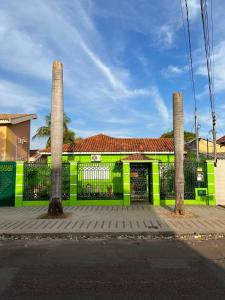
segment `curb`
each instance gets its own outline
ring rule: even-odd
[[[158,239],[167,240],[199,240],[201,241],[213,239],[221,239],[225,238],[225,233],[195,233],[191,234],[183,233],[185,234],[180,233],[176,233],[170,231],[166,232],[149,233],[145,232],[133,233],[128,232],[104,233],[29,233],[25,234],[17,233],[16,234],[12,233],[5,233],[0,234],[0,241],[9,240],[35,240],[48,239],[53,240],[57,239],[72,240],[114,240],[112,239],[121,240],[160,240]]]

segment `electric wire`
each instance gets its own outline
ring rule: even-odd
[[[215,103],[214,81],[214,60],[213,39],[213,21],[212,0],[211,3],[211,37],[212,47],[210,44],[210,34],[208,17],[207,6],[206,0],[200,0],[201,16],[202,20],[203,32],[204,43],[206,62],[207,69],[208,85],[209,92],[210,104],[212,119],[212,131],[214,147],[214,158],[216,163],[216,130],[215,128],[216,124]]]
[[[190,65],[191,77],[193,93],[194,100],[195,112],[197,111],[197,106],[196,93],[194,77],[193,67],[192,50],[191,38],[190,31],[189,13],[188,7],[187,0],[185,0],[186,12],[186,19],[187,23],[188,37],[189,55],[189,61]]]
[[[186,54],[188,66],[189,70],[190,80],[192,80],[191,77],[191,71],[189,59],[188,48],[187,38],[186,34],[185,23],[183,10],[182,5],[182,0],[180,0],[180,6],[181,10],[182,22],[183,26],[184,38],[185,42]]]
[[[192,75],[191,75],[192,73],[190,64],[189,55],[188,45],[187,38],[186,34],[187,35],[185,27],[184,12],[183,14],[182,0],[180,0],[181,15],[182,19],[183,28],[184,36],[185,43],[186,55],[187,61],[189,72],[189,73],[191,84],[193,87],[192,80]],[[191,130],[191,132],[192,132],[194,128],[194,124]],[[194,121],[195,123],[195,119],[194,117]]]
[[[185,41],[187,56],[188,63],[190,75],[191,83],[193,92],[194,104],[194,123],[196,139],[196,154],[197,162],[199,159],[199,147],[198,142],[199,136],[198,132],[199,128],[198,119],[197,107],[196,90],[194,76],[193,65],[192,50],[191,35],[190,31],[189,12],[187,0],[185,0],[186,16],[187,30],[187,34],[188,38],[186,37],[186,33],[184,17],[182,4],[181,0],[180,0],[181,12],[183,24],[184,33]]]
[[[213,116],[215,112],[215,110],[214,95],[212,77],[212,68],[211,53],[211,49],[209,39],[209,35],[208,18],[207,9],[205,0],[200,0],[201,6],[201,13],[203,29],[203,34],[205,51],[207,68],[208,86],[209,90],[210,102],[211,112]]]
[[[211,38],[212,44],[211,42],[212,56],[212,85],[213,89],[214,103],[215,101],[215,84],[214,80],[215,76],[214,77],[215,73],[215,67],[214,50],[214,30],[213,13],[213,0],[211,0],[210,5],[210,11],[211,27]]]

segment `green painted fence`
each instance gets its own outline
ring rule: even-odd
[[[130,181],[130,166],[131,162],[116,163],[116,162],[83,163],[71,162],[63,163],[63,191],[62,195],[63,201],[63,205],[69,205],[73,206],[82,205],[122,205],[129,206],[131,198]],[[14,180],[14,188],[9,188],[7,192],[11,192],[11,196],[5,199],[11,199],[0,205],[13,205],[15,192],[15,206],[44,206],[48,205],[50,196],[50,179],[51,173],[50,164],[16,162],[16,189]],[[185,204],[192,205],[215,205],[214,163],[211,161],[207,161],[201,165],[194,163],[185,164]],[[147,162],[152,165],[150,174],[152,179],[149,188],[151,191],[151,202],[154,206],[163,205],[174,205],[175,201],[174,168],[174,163],[161,163],[157,161]],[[197,182],[197,167],[202,166],[204,177],[202,182]]]
[[[199,163],[186,161],[184,164],[184,178],[185,182],[184,187],[184,199],[189,200],[193,200],[196,198],[196,194],[195,189],[198,188],[207,188],[207,163]],[[174,163],[159,163],[160,181],[160,200],[171,199],[175,199],[175,167]],[[199,182],[197,180],[197,173],[198,168],[202,168],[203,177],[203,181]]]
[[[95,199],[102,200],[123,199],[123,183],[122,168],[122,164],[114,163],[78,163],[77,168],[78,178],[77,199],[80,200],[97,200]]]
[[[24,163],[24,184],[23,201],[33,201],[46,200],[50,199],[50,195],[51,173],[51,165],[48,163]],[[63,163],[62,186],[62,200],[69,200],[70,196],[70,163],[66,162],[67,163]]]
[[[0,206],[14,206],[15,202],[15,187],[16,169],[16,163],[14,162],[0,162]]]

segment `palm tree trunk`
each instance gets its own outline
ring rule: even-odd
[[[63,135],[63,117],[64,113],[63,104],[63,67],[62,63],[58,61],[54,61],[53,66],[52,92],[51,105],[51,152],[52,156],[51,169],[51,194],[49,207],[47,212],[51,215],[58,215],[63,213],[63,209],[61,200],[62,190],[62,157]]]
[[[175,213],[180,214],[184,214],[184,172],[183,168],[184,154],[184,137],[183,104],[182,95],[179,93],[173,93],[173,126],[174,134],[175,156],[175,186],[176,196]]]

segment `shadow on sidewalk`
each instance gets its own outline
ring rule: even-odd
[[[3,279],[0,298],[5,299],[117,299],[224,299],[225,292],[225,264],[224,260],[225,254],[225,240],[193,241],[187,241],[177,240],[171,237],[162,239],[158,238],[152,239],[145,238],[138,235],[134,238],[118,237],[116,239],[104,237],[100,238],[85,238],[78,240],[53,239],[9,241],[2,241],[0,249],[0,275]],[[160,216],[155,213],[155,218],[160,220]]]

